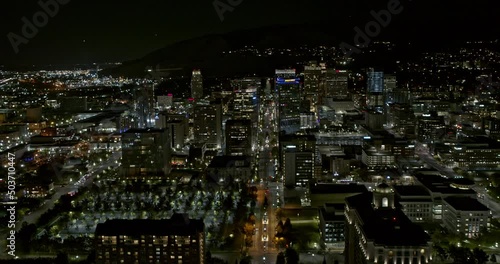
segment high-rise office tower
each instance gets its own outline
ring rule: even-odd
[[[172,107],[173,103],[173,95],[171,94],[166,95],[168,96],[157,96],[157,103],[158,107],[160,110],[164,110],[169,108]]]
[[[415,131],[416,121],[413,109],[412,110],[411,105],[405,104],[395,104],[391,106],[391,114],[394,130],[396,132],[402,135],[409,136],[415,135]]]
[[[163,220],[138,219],[134,220],[113,219],[97,225],[95,237],[96,263],[100,264],[111,263],[171,263],[204,264],[206,247],[205,242],[204,222],[200,219],[189,219],[187,215],[178,214],[174,214],[171,219]]]
[[[424,114],[417,119],[415,130],[416,135],[418,140],[423,143],[433,143],[441,138],[445,135],[446,131],[445,121],[443,116],[438,116],[436,112],[433,112],[429,114]]]
[[[219,149],[222,147],[222,105],[220,100],[214,101],[207,104],[197,104],[194,108],[194,125],[194,138],[196,143],[209,144]]]
[[[370,68],[367,73],[367,81],[366,102],[367,108],[371,109],[371,110],[383,113],[383,108],[385,104],[384,95],[384,73],[381,71],[376,71],[372,68]]]
[[[412,99],[411,92],[408,86],[405,87],[397,88],[396,88],[394,92],[393,91],[394,97],[394,101],[395,103],[404,104],[410,104],[412,103]]]
[[[154,87],[153,83],[136,88],[135,93],[135,99],[136,97],[134,108],[136,114],[138,118],[138,128],[154,127],[155,119],[154,120],[155,114],[155,106]]]
[[[231,80],[231,85],[234,89],[235,90],[245,90],[249,89],[257,91],[264,87],[264,85],[265,79],[258,77],[248,77],[244,78]]]
[[[203,78],[200,70],[193,70],[192,72],[191,85],[191,97],[195,99],[196,100],[202,99],[204,94],[203,91]]]
[[[300,186],[304,186],[308,184],[310,179],[314,178],[315,174],[314,170],[316,153],[316,137],[309,135],[283,135],[279,137],[280,151],[280,159],[281,173],[284,178],[285,184],[290,187]]]
[[[137,179],[160,179],[169,173],[171,167],[170,165],[171,153],[169,133],[166,129],[161,129],[148,128],[144,129],[130,129],[122,134],[122,175],[124,178]]]
[[[253,142],[252,129],[252,121],[248,119],[241,119],[237,120],[230,120],[226,121],[225,132],[225,149],[226,155],[231,156],[243,156],[241,155],[251,156],[253,152],[252,149]]]
[[[288,133],[294,133],[300,130],[301,97],[300,80],[296,75],[296,71],[294,70],[276,70],[276,87],[275,87],[278,97],[278,110],[279,130],[281,131],[285,130]]]
[[[374,68],[370,68],[367,72],[367,92],[370,93],[383,93],[384,89],[384,72],[380,71],[375,71],[375,69]]]
[[[235,119],[248,119],[252,120],[254,126],[257,127],[258,115],[258,94],[262,87],[262,78],[245,78],[231,81],[231,84],[233,88],[233,92],[234,97],[231,106],[230,111],[232,111],[232,117]]]
[[[314,63],[310,64],[312,65],[305,66],[304,73],[304,99],[309,101],[310,108],[307,111],[315,113],[316,120],[318,116],[317,106],[321,103],[320,100],[322,96],[324,88],[324,83],[323,72],[322,68]]]
[[[394,94],[396,91],[397,84],[396,77],[394,74],[385,74],[384,77],[384,84],[385,102],[390,104],[395,102]]]
[[[304,93],[309,94],[315,94],[319,93],[323,79],[322,76],[323,75],[322,71],[322,67],[319,66],[314,63],[304,67]]]
[[[188,125],[187,118],[180,119],[171,118],[167,113],[163,112],[158,115],[156,124],[156,128],[163,129],[167,128],[169,133],[170,141],[170,145],[171,149],[178,150],[182,149],[184,146],[185,140],[188,135],[189,131],[187,127]]]
[[[348,77],[349,73],[344,70],[328,69],[326,71],[326,76],[325,87],[326,85],[325,97],[332,97],[337,100],[340,99],[349,99],[348,82]]]
[[[309,182],[310,182],[314,175],[314,152],[310,151],[298,151],[296,146],[288,146],[284,153],[284,164],[285,168],[284,172],[284,178],[285,186],[290,187],[297,187],[295,186],[303,187],[307,186]]]
[[[379,112],[367,111],[365,114],[365,122],[367,127],[373,130],[383,130],[383,126],[386,122],[386,117],[383,113]]]

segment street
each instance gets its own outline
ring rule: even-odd
[[[35,224],[40,217],[42,215],[54,207],[55,203],[59,200],[60,197],[71,192],[77,191],[79,188],[86,187],[90,186],[92,184],[94,177],[109,167],[114,167],[118,166],[121,155],[121,151],[117,151],[112,154],[109,159],[95,166],[89,167],[89,175],[87,179],[83,181],[83,185],[78,186],[73,183],[68,183],[67,185],[60,187],[54,187],[54,194],[39,208],[24,216],[21,220],[17,221],[16,227],[16,231],[20,230],[24,221],[28,224]],[[7,237],[9,230],[5,228],[0,231],[0,237]],[[5,249],[7,240],[1,238],[0,247]],[[2,250],[0,254],[0,258],[4,257],[8,257],[7,252]]]
[[[456,177],[456,173],[451,169],[447,167],[442,165],[437,161],[429,154],[428,150],[420,144],[417,144],[415,153],[419,156],[421,160],[433,168],[439,171],[443,175],[447,177],[452,179]],[[475,185],[472,189],[478,194],[478,201],[482,203],[489,208],[492,212],[494,218],[500,218],[500,204],[487,193],[485,187]]]
[[[259,122],[262,126],[259,130],[259,134],[268,135],[264,141],[257,147],[262,151],[259,152],[258,165],[258,181],[255,185],[258,189],[256,217],[256,226],[257,230],[254,236],[253,246],[249,250],[249,254],[252,258],[252,263],[275,263],[277,258],[278,250],[273,242],[275,233],[275,229],[277,222],[275,210],[282,204],[280,197],[280,192],[282,198],[282,183],[275,182],[277,163],[272,155],[273,143],[278,142],[278,138],[274,138],[276,129],[276,114],[274,106],[272,102],[264,105],[259,114],[259,119],[263,122]],[[268,203],[267,208],[264,208],[264,202],[267,196]]]

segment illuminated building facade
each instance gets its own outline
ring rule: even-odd
[[[193,70],[192,72],[191,85],[191,97],[195,99],[196,100],[202,99],[204,94],[203,91],[203,77],[200,70]]]
[[[278,97],[278,110],[279,130],[281,131],[285,130],[286,132],[291,134],[297,132],[300,128],[301,99],[300,79],[297,78],[295,70],[276,70],[276,90]]]
[[[325,91],[325,97],[332,97],[336,100],[343,99],[349,99],[348,80],[349,73],[346,70],[328,69],[326,70]]]
[[[124,263],[168,263],[201,264],[205,263],[205,237],[203,220],[193,219],[189,219],[187,215],[178,214],[174,214],[171,219],[165,220],[152,220],[146,219],[128,220],[114,219],[98,224],[95,233],[96,264]]]
[[[171,153],[169,133],[167,129],[158,129],[149,128],[145,129],[130,129],[122,134],[122,175],[124,178],[135,179],[149,179],[162,178],[170,172],[170,161]]]
[[[443,199],[443,225],[451,232],[457,234],[462,234],[469,238],[475,238],[479,236],[483,229],[485,230],[489,230],[492,215],[489,209],[475,198],[465,197],[448,197]]]
[[[226,121],[225,132],[225,141],[226,155],[231,156],[244,156],[242,155],[250,156],[253,154],[252,147],[253,141],[252,128],[252,124],[251,120],[247,119],[242,119],[240,120],[230,120]]]
[[[222,146],[222,106],[220,101],[215,101],[207,104],[198,104],[194,107],[194,111],[193,116],[194,121],[193,125],[194,129],[194,138],[196,143],[215,145],[219,150]]]
[[[345,264],[369,264],[373,263],[384,264],[397,264],[401,263],[418,264],[432,263],[432,244],[429,235],[420,227],[410,221],[403,212],[399,209],[394,199],[394,189],[384,183],[377,187],[373,192],[361,194],[346,198],[345,213],[346,220],[345,229]]]
[[[370,68],[367,73],[367,83],[366,98],[366,102],[367,108],[371,109],[378,112],[382,112],[385,104],[385,100],[384,98],[385,94],[384,89],[385,88],[384,81],[384,73],[381,71],[376,71],[372,68]]]

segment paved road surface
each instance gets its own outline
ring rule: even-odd
[[[46,212],[54,207],[55,202],[57,202],[61,196],[69,193],[70,192],[78,190],[79,186],[75,186],[75,185],[71,183],[67,185],[62,187],[55,187],[54,190],[55,192],[49,200],[46,200],[45,204],[36,210],[25,216],[17,222],[16,231],[19,231],[23,222],[30,224],[35,224],[38,219]],[[89,175],[88,179],[84,182],[83,186],[88,186],[92,184],[94,177],[109,167],[115,167],[119,165],[114,161],[118,161],[121,157],[121,151],[112,153],[108,160],[101,163],[95,166],[89,168]],[[0,239],[0,248],[2,248],[0,251],[0,258],[8,257],[7,253],[3,249],[7,248],[6,247],[6,239]],[[1,238],[7,237],[9,230],[3,225],[0,234]]]

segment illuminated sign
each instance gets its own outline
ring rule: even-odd
[[[287,79],[279,77],[276,79],[276,83],[279,84],[299,84],[300,82],[300,78],[285,78]]]

